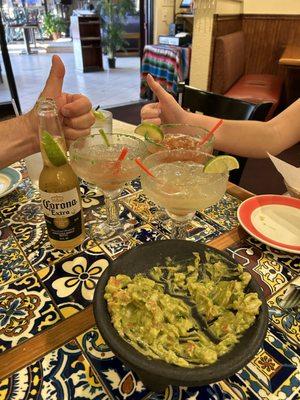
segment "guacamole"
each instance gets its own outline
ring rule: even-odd
[[[205,255],[205,262],[201,262],[199,253],[194,253],[194,258],[185,264],[177,263],[167,258],[165,265],[154,266],[147,274],[138,274],[132,278],[126,275],[118,275],[110,278],[105,290],[105,297],[114,327],[122,337],[137,350],[146,356],[164,361],[183,367],[198,367],[214,363],[219,357],[230,350],[239,339],[245,330],[253,324],[258,313],[261,303],[256,293],[248,293],[246,289],[251,279],[251,275],[240,266],[228,266],[229,261],[213,252],[207,251]]]

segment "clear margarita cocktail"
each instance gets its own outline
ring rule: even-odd
[[[101,129],[106,133],[112,133],[112,113],[109,111],[101,109],[100,109],[96,111],[93,111],[95,118],[95,122],[91,128],[91,134],[97,134],[99,133],[99,129]]]
[[[228,169],[224,163],[224,172],[218,173],[207,173],[203,171],[204,165],[215,157],[197,150],[189,150],[179,149],[177,150],[171,150],[161,151],[151,155],[146,158],[143,163],[151,172],[157,178],[154,178],[143,172],[141,178],[143,190],[148,197],[157,204],[165,209],[168,215],[172,218],[174,227],[173,236],[177,238],[184,238],[186,225],[193,217],[196,210],[204,209],[218,202],[225,193],[228,179]]]
[[[118,197],[125,183],[139,177],[140,171],[134,160],[138,157],[143,159],[146,154],[146,149],[142,140],[129,135],[114,133],[108,136],[94,135],[90,135],[76,140],[70,147],[70,162],[72,167],[77,175],[89,183],[94,184],[101,189],[104,194],[107,218],[106,224],[93,224],[91,234],[94,239],[103,239],[111,236],[116,233],[121,233],[123,228],[120,223],[119,216]]]
[[[209,131],[201,127],[183,124],[168,124],[157,126],[149,124],[143,124],[142,132],[144,129],[145,144],[146,142],[147,149],[150,153],[154,153],[158,151],[166,150],[181,149],[197,150],[211,154],[213,150],[214,136],[209,137]]]

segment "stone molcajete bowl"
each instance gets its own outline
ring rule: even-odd
[[[245,332],[238,343],[227,353],[219,358],[216,363],[205,367],[185,368],[169,364],[165,362],[148,358],[140,353],[122,339],[113,326],[104,296],[105,288],[109,277],[119,274],[126,274],[132,277],[138,273],[143,273],[159,263],[163,265],[166,258],[170,257],[176,261],[185,261],[193,258],[192,252],[197,252],[204,256],[204,250],[216,252],[229,260],[229,264],[234,267],[235,263],[230,256],[223,252],[195,242],[180,240],[165,240],[142,245],[134,248],[121,256],[108,267],[99,280],[94,297],[94,313],[98,328],[104,340],[110,348],[122,361],[126,365],[136,373],[148,389],[158,392],[163,391],[168,385],[181,386],[200,386],[219,381],[232,375],[246,365],[256,354],[266,334],[268,322],[267,305],[261,288],[253,278],[248,287],[248,291],[257,292],[262,302],[262,306],[254,324]]]

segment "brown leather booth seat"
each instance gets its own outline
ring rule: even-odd
[[[255,74],[245,75],[245,39],[242,30],[228,35],[221,36],[216,38],[214,58],[213,75],[212,91],[226,96],[243,100],[254,103],[269,102],[274,103],[268,115],[267,119],[271,118],[279,103],[283,83],[281,78],[277,76],[268,74]]]

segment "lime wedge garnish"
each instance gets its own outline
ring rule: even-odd
[[[220,173],[224,172],[224,166],[226,167],[228,171],[239,168],[239,164],[237,159],[235,157],[228,155],[221,155],[215,157],[207,162],[204,167],[203,172],[208,173]]]
[[[54,166],[58,167],[66,164],[67,162],[67,158],[64,150],[54,138],[50,133],[44,130],[41,134],[41,141],[43,148],[50,163]]]
[[[96,119],[101,120],[105,119],[105,117],[104,113],[103,113],[100,111],[93,110],[93,114]]]
[[[149,136],[148,131],[145,135],[145,140],[151,144],[159,147],[165,148],[167,146],[165,146],[158,142],[154,140]]]
[[[104,141],[108,148],[109,146],[110,148],[110,145],[107,135],[103,129],[99,129],[99,133],[102,137]]]
[[[161,129],[157,125],[145,122],[137,126],[134,132],[142,136],[146,139],[152,143],[158,144],[162,142],[164,138],[164,134]]]

